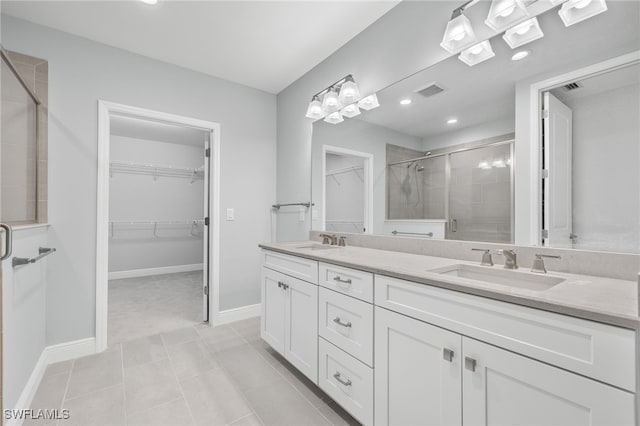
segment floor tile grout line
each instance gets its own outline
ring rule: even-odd
[[[185,393],[181,382],[175,369],[172,361],[169,355],[169,353],[164,342],[161,335],[161,340],[166,353],[169,360],[169,367],[172,371],[183,399],[187,408],[187,411],[190,417],[192,426],[196,424],[196,421]]]
[[[148,407],[143,410],[132,413],[131,412],[132,416],[133,416],[144,413],[148,411],[156,409],[165,405],[166,405],[179,401],[184,401],[186,406],[189,406],[188,405],[184,397],[185,396],[181,396],[165,402],[164,402]],[[127,425],[128,423],[128,418],[127,420]]]
[[[122,384],[123,400],[124,422],[125,425],[128,425],[128,416],[126,400],[126,380],[124,364],[124,344],[119,344],[120,348],[121,364]]]
[[[75,359],[72,359],[71,367],[68,373],[69,374],[66,383],[63,395],[61,406],[60,408],[63,409],[64,406],[67,399],[67,395],[68,391],[72,373],[73,373],[73,368],[75,365]]]

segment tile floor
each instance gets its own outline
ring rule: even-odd
[[[202,323],[202,271],[188,272],[113,280],[109,280],[108,311],[108,345],[178,329]]]
[[[51,365],[47,369],[32,404],[32,409],[61,408],[70,410],[70,419],[58,421],[58,425],[259,425],[357,425],[355,421],[318,388],[261,340],[259,336],[259,317],[213,328],[200,324],[113,344],[103,353]],[[48,424],[44,421],[32,421],[24,424]]]

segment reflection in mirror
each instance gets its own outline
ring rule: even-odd
[[[621,98],[602,100],[596,121],[561,87],[538,86],[542,82],[626,55],[637,62],[640,57],[640,28],[637,24],[640,1],[609,2],[608,11],[566,28],[556,7],[536,17],[544,36],[517,49],[511,49],[500,34],[490,40],[495,57],[471,67],[454,56],[409,76],[378,92],[380,107],[335,125],[319,121],[313,124],[312,155],[312,196],[314,204],[312,230],[329,230],[325,213],[323,186],[327,178],[323,175],[324,149],[329,146],[371,154],[371,226],[364,226],[365,232],[386,235],[409,235],[418,238],[449,239],[553,246],[638,253],[639,175],[638,105],[625,105]],[[548,145],[542,153],[542,141],[534,131],[538,126],[550,137],[553,128],[543,129],[533,87],[543,87],[548,94],[573,109],[573,155]],[[550,180],[542,178],[542,167],[557,170],[548,172],[564,186],[564,193],[547,188]],[[556,222],[549,230],[554,205],[564,210],[565,223]],[[630,133],[634,123],[636,134],[622,142],[619,133]],[[605,164],[595,165],[594,158],[600,158]],[[634,94],[621,88],[617,93]]]
[[[547,230],[543,238],[544,246],[640,253],[640,125],[640,65],[636,63],[608,72],[566,82],[559,86],[543,92],[543,153],[544,168],[549,171],[543,187],[543,228]]]

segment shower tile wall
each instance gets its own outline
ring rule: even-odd
[[[424,219],[424,198],[422,194],[417,191],[423,191],[424,185],[422,181],[419,182],[415,179],[423,179],[422,175],[417,177],[413,168],[409,169],[406,164],[401,164],[389,167],[389,172],[387,176],[387,218],[391,220]],[[405,160],[422,156],[424,152],[390,144],[386,144],[386,160],[387,164]]]
[[[47,222],[48,131],[48,61],[14,52],[8,52],[8,56],[29,88],[34,91],[42,103],[38,109],[37,135],[39,139],[35,144],[35,123],[30,121],[36,116],[32,110],[26,115],[25,104],[10,93],[3,93],[3,115],[10,115],[22,112],[23,119],[14,116],[6,121],[13,124],[3,129],[2,146],[2,169],[4,170],[2,182],[2,220],[18,224],[38,222],[43,223]],[[16,94],[24,99],[28,96],[21,86],[17,86],[17,81],[11,81],[11,86],[3,83],[3,87],[16,86]],[[3,65],[3,79],[15,79],[11,72]],[[30,142],[25,141],[26,129],[34,129],[28,131]],[[13,170],[18,166],[20,170]]]

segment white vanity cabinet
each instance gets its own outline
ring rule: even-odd
[[[279,271],[265,266],[262,270],[261,287],[262,296],[261,331],[261,337],[293,365],[315,383],[318,384],[318,285],[286,274]],[[299,265],[307,273],[312,270],[314,262],[317,272],[317,262],[278,254],[278,258],[288,265]],[[265,253],[265,257],[273,258],[273,253]]]

